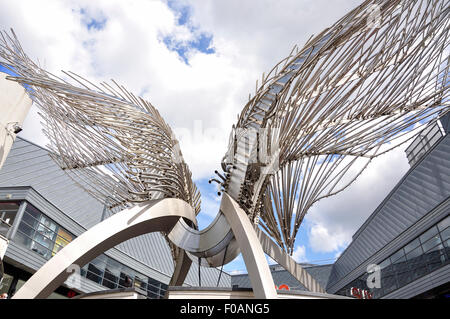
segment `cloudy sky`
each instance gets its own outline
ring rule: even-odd
[[[255,81],[287,55],[295,44],[302,46],[311,35],[319,33],[361,2],[357,0],[219,0],[215,1],[201,0],[160,1],[154,0],[76,0],[14,0],[0,0],[0,29],[14,28],[26,52],[43,67],[55,73],[61,70],[70,70],[94,81],[114,79],[155,105],[167,122],[171,125],[180,141],[182,152],[202,193],[202,211],[199,224],[204,227],[212,220],[218,211],[219,199],[215,194],[215,188],[207,183],[217,168],[225,151],[231,126],[237,120],[237,115],[255,89]],[[314,206],[306,218],[298,236],[294,256],[299,261],[324,263],[335,259],[349,243],[352,235],[409,168],[402,148],[376,159],[355,184],[339,195],[321,202]],[[45,145],[46,141],[41,133],[37,111],[34,107],[25,121],[21,136],[38,144]],[[224,268],[230,272],[246,269],[241,257]]]

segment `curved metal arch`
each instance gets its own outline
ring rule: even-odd
[[[70,276],[69,269],[73,269],[73,265],[82,266],[103,252],[126,240],[148,233],[158,231],[170,233],[180,219],[185,218],[196,224],[195,213],[190,205],[182,200],[170,198],[150,201],[119,212],[88,230],[66,246],[37,271],[21,288],[12,298],[17,299],[46,298]],[[245,213],[230,196],[224,194],[221,209],[230,225],[238,243],[245,262],[256,298],[276,298],[277,294],[264,253],[252,224]],[[182,253],[184,257],[179,259],[170,284],[181,285],[189,269],[190,262]]]
[[[102,253],[124,241],[148,233],[158,231],[169,232],[182,216],[196,223],[195,214],[189,204],[179,199],[163,199],[143,203],[115,214],[83,233],[54,256],[35,273],[17,292],[13,298],[18,299],[46,298],[71,275],[67,270],[75,264],[81,267]]]

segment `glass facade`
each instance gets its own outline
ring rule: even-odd
[[[357,288],[370,292],[373,298],[379,298],[418,279],[419,278],[440,268],[448,264],[450,260],[450,216],[448,216],[411,241],[406,245],[378,264],[381,269],[381,287],[377,288],[369,289],[367,283],[368,273],[364,274],[345,287],[338,291],[337,294],[351,296],[351,288]]]
[[[81,270],[81,276],[82,276],[104,286],[111,289],[135,287],[136,291],[152,299],[159,299],[163,298],[168,286],[152,278],[137,272],[123,264],[103,254],[102,254],[86,265]]]
[[[110,289],[134,287],[136,291],[152,299],[159,299],[163,297],[167,289],[166,285],[154,279],[137,272],[123,264],[103,254],[81,268],[81,276]],[[19,224],[13,240],[18,243],[28,248],[46,259],[50,259],[53,256],[61,249],[75,238],[75,236],[46,216],[30,204],[27,203],[23,216]],[[19,204],[16,205],[18,210]]]
[[[17,230],[14,241],[19,243],[31,249],[46,259],[49,259],[72,240],[73,236],[66,230],[44,215],[39,210],[27,203],[24,213]]]

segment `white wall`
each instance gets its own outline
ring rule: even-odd
[[[21,127],[25,118],[30,109],[32,102],[23,87],[17,83],[12,81],[6,80],[6,73],[0,73],[0,168],[1,168],[10,150],[15,138],[16,134],[13,133],[13,124],[16,123]]]

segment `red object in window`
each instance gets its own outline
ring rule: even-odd
[[[68,290],[67,296],[68,298],[72,298],[72,297],[76,296],[76,292],[75,292],[71,290],[69,292]]]
[[[285,284],[281,284],[283,285],[277,286],[275,284],[275,289],[280,290],[284,289],[286,290],[290,290],[289,286]]]
[[[371,299],[373,298],[373,294],[366,290],[361,289],[354,287],[353,286],[350,290],[351,295],[359,299]]]

